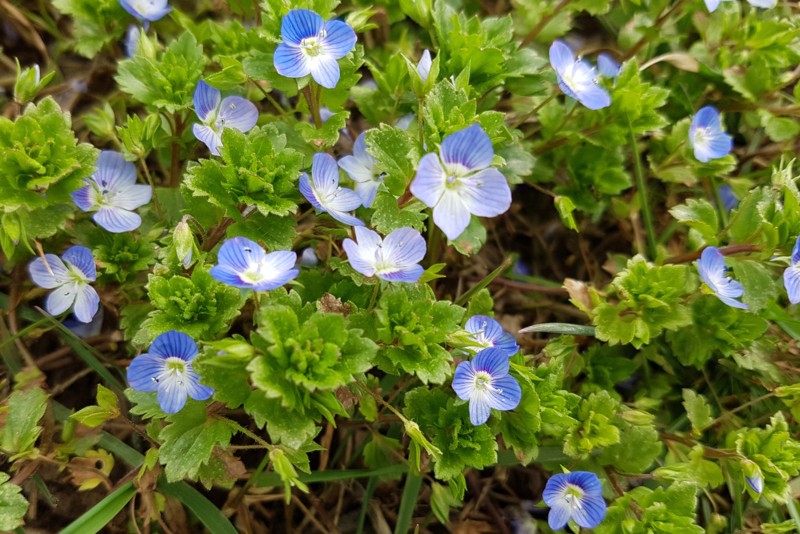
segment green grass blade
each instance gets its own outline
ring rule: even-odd
[[[362,534],[364,529],[365,523],[369,508],[370,501],[379,481],[378,477],[373,476],[369,478],[363,497],[362,507],[358,518],[356,534]]]
[[[183,482],[175,483],[168,483],[162,480],[160,480],[157,488],[165,494],[178,500],[192,512],[211,534],[238,534],[236,529],[217,507],[194,488]]]
[[[474,286],[460,296],[455,300],[455,304],[462,305],[466,304],[474,295],[486,287],[495,279],[511,266],[511,257],[507,257],[500,266],[493,271]]]
[[[541,323],[543,324],[534,325],[521,329],[518,333],[550,333],[564,335],[588,336],[593,337],[595,336],[595,326],[579,325],[567,323]]]
[[[416,506],[418,495],[422,485],[423,477],[418,475],[409,474],[406,479],[394,532],[394,534],[407,534],[410,528]]]
[[[128,482],[106,497],[60,532],[63,534],[93,534],[102,530],[130,501],[133,498],[137,491],[132,482]]]

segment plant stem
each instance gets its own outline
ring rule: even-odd
[[[552,12],[542,18],[539,22],[523,39],[520,46],[521,47],[525,46],[534,40],[544,27],[564,9],[568,5],[570,0],[563,0],[555,7]]]
[[[317,129],[321,128],[322,124],[321,116],[319,110],[319,103],[315,95],[314,87],[317,85],[313,80],[301,90],[304,95],[315,125]]]
[[[171,187],[175,188],[179,187],[181,182],[180,169],[180,146],[179,141],[182,136],[185,126],[180,112],[173,115],[174,119],[173,138],[171,145],[170,185]]]
[[[151,188],[152,192],[152,197],[155,209],[159,219],[164,219],[164,215],[157,196],[155,190],[154,182],[150,173],[148,167],[144,158],[140,157],[139,161],[141,165],[146,179]]]
[[[654,227],[652,214],[650,208],[649,201],[644,174],[641,163],[641,158],[638,150],[635,136],[629,118],[629,127],[631,147],[641,212],[644,220],[645,230],[647,238],[647,252],[650,259],[655,259],[656,253],[656,245],[657,241]]]
[[[548,103],[555,98],[558,93],[554,91],[553,93],[540,103],[536,106],[528,113],[516,122],[511,128],[516,129],[526,121]]]
[[[424,136],[423,113],[423,98],[418,98],[418,111],[417,115],[418,119],[419,140],[420,146],[420,150],[424,152]]]

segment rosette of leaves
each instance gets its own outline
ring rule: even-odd
[[[405,372],[416,374],[424,383],[442,384],[452,372],[450,364],[451,355],[443,346],[448,336],[459,327],[465,310],[461,307],[446,301],[437,301],[433,292],[429,286],[423,285],[402,284],[393,286],[384,291],[375,310],[377,338],[383,345],[378,355],[377,363],[382,370],[396,374]]]
[[[637,256],[628,261],[627,267],[617,275],[610,287],[611,292],[615,294],[618,300],[615,304],[608,301],[600,302],[600,297],[595,292],[592,299],[598,302],[591,311],[598,338],[611,344],[630,344],[637,348],[649,344],[651,340],[666,330],[675,330],[692,322],[691,309],[683,302],[696,287],[696,279],[690,275],[689,267],[685,265],[673,265],[655,266],[649,263],[641,256]]]
[[[26,251],[32,253],[31,243],[35,240],[50,237],[63,227],[74,211],[71,193],[84,185],[83,180],[92,174],[98,151],[90,145],[78,142],[72,130],[70,114],[63,112],[52,97],[47,97],[39,103],[27,106],[23,114],[14,121],[0,116],[0,151],[3,155],[3,163],[0,167],[0,213],[2,220],[0,226],[0,245],[4,254],[11,260],[23,259]]]
[[[239,221],[243,219],[239,209],[244,205],[254,206],[265,221],[260,226],[281,228],[281,233],[274,229],[266,235],[277,235],[286,232],[293,233],[294,219],[286,216],[296,212],[298,196],[297,184],[303,164],[302,154],[287,146],[287,138],[272,124],[251,130],[248,134],[227,128],[222,135],[221,158],[205,159],[198,164],[190,164],[184,182],[185,186],[193,196],[207,198],[208,202],[224,210],[225,215]],[[269,246],[274,245],[268,240],[264,242]]]
[[[149,298],[154,308],[143,323],[141,329],[134,339],[134,343],[142,345],[149,343],[158,335],[169,330],[177,330],[185,333],[195,339],[212,338],[228,329],[230,321],[239,314],[242,299],[240,290],[216,281],[209,272],[201,268],[195,268],[190,277],[178,276],[167,277],[150,274],[148,285]]]
[[[258,327],[250,338],[256,354],[247,366],[252,384],[264,395],[252,395],[246,407],[259,412],[255,419],[272,423],[270,414],[277,414],[276,425],[268,428],[272,437],[295,443],[298,436],[292,436],[292,429],[303,425],[286,422],[287,417],[301,421],[318,421],[323,417],[332,421],[335,415],[346,415],[346,411],[337,397],[337,390],[353,382],[355,376],[371,368],[378,346],[363,334],[363,330],[351,326],[344,314],[316,310],[311,304],[301,305],[299,295],[276,292],[267,302],[263,303],[258,313]]]
[[[703,534],[704,529],[696,524],[695,511],[697,503],[697,487],[687,483],[675,483],[666,488],[658,486],[655,490],[642,486],[627,491],[609,507],[605,520],[593,530],[598,534],[610,534],[622,531],[633,534],[644,534],[654,532],[672,532],[684,534]]]
[[[494,464],[497,459],[497,443],[495,434],[487,424],[476,426],[470,423],[468,405],[442,389],[429,389],[425,387],[419,387],[406,394],[404,414],[419,425],[422,432],[441,453],[434,461],[434,475],[441,480],[451,480],[461,475],[469,468],[479,469]]]

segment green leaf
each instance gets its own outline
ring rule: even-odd
[[[685,204],[678,205],[669,210],[671,215],[680,222],[698,231],[708,245],[717,245],[717,234],[719,230],[719,223],[716,209],[706,199],[688,199]]]
[[[733,269],[735,276],[741,283],[744,289],[744,294],[742,297],[742,301],[747,304],[750,312],[757,313],[764,309],[771,299],[777,298],[777,288],[772,273],[760,262],[753,260],[734,258],[729,258],[729,263]]]
[[[0,407],[0,411],[5,417],[5,422],[0,431],[0,448],[13,459],[35,453],[34,445],[43,428],[37,424],[45,412],[48,399],[47,395],[40,387],[33,387],[26,390],[13,392],[6,401],[6,406]]]
[[[569,197],[560,195],[555,198],[554,203],[564,225],[568,228],[577,232],[578,232],[578,228],[574,218],[573,213],[577,207]]]
[[[108,495],[102,500],[61,531],[61,534],[93,534],[100,531],[106,527],[112,520],[130,501],[136,495],[137,491],[132,482],[128,482],[112,493]]]
[[[613,424],[619,403],[605,391],[591,395],[581,402],[575,415],[578,424],[570,429],[564,443],[564,453],[571,457],[578,458],[586,458],[596,448],[609,446],[620,442],[621,436],[619,428]]]
[[[74,34],[74,41],[72,45],[79,54],[87,58],[92,58],[104,47],[114,41],[118,41],[122,36],[130,20],[130,16],[116,0],[54,0],[53,5],[62,13],[72,16],[73,20],[72,30]]]
[[[372,206],[373,210],[373,214],[371,218],[371,224],[378,232],[385,235],[397,229],[404,227],[411,227],[419,231],[423,231],[425,227],[424,221],[426,220],[425,205],[418,201],[412,201],[402,208],[399,207],[397,200],[391,193],[379,190]]]
[[[214,448],[218,446],[223,449],[229,445],[233,432],[230,426],[223,421],[207,415],[205,404],[197,402],[190,402],[177,414],[167,418],[172,422],[160,432],[159,439],[162,443],[159,453],[159,462],[165,466],[165,473],[168,481],[173,482],[186,478],[195,479],[201,466],[207,464],[211,458]]]
[[[471,256],[477,254],[485,242],[487,237],[486,229],[483,225],[478,217],[472,216],[468,226],[458,237],[450,242],[458,252],[466,256]]]
[[[156,60],[144,54],[137,54],[133,58],[120,61],[115,78],[121,90],[129,94],[136,100],[146,105],[172,113],[192,107],[192,98],[198,82],[201,77],[207,60],[202,48],[191,33],[185,32],[170,43]]]
[[[15,484],[9,482],[10,476],[4,472],[0,472],[0,530],[5,531],[11,531],[23,524],[23,519],[28,507],[28,502],[21,493],[22,488]]]
[[[706,398],[690,389],[683,389],[683,405],[685,409],[692,426],[693,433],[698,436],[702,434],[703,429],[709,425],[712,421],[712,414],[711,409]]]
[[[394,196],[402,196],[414,176],[415,170],[414,162],[418,161],[419,157],[415,145],[406,130],[384,124],[377,128],[367,130],[366,135],[367,152],[376,159],[375,165],[378,172],[387,173],[383,183]]]

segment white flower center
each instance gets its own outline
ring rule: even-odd
[[[322,52],[322,44],[320,41],[324,38],[325,32],[321,31],[317,36],[311,37],[306,38],[301,41],[300,45],[308,56],[313,57],[319,56]]]
[[[582,509],[582,499],[585,493],[583,489],[576,485],[572,484],[568,484],[565,490],[564,495],[564,499],[572,510],[578,510]]]
[[[711,132],[710,128],[706,127],[700,127],[695,130],[693,140],[693,146],[704,146],[708,144],[709,139],[711,136]]]
[[[461,179],[468,176],[472,171],[463,165],[456,163],[451,163],[444,166],[446,176],[445,183],[445,187],[449,189],[458,189],[460,186]]]
[[[132,4],[135,11],[143,15],[148,14],[154,10],[155,6],[155,2],[152,0],[135,0]]]
[[[490,391],[494,391],[495,389],[492,385],[493,378],[488,372],[484,371],[478,371],[475,376],[474,382],[474,386],[475,390],[481,392]]]
[[[165,359],[162,371],[157,376],[152,378],[153,381],[157,383],[163,383],[167,381],[174,380],[178,386],[182,387],[184,386],[189,364],[184,360],[174,356],[170,356]]]

